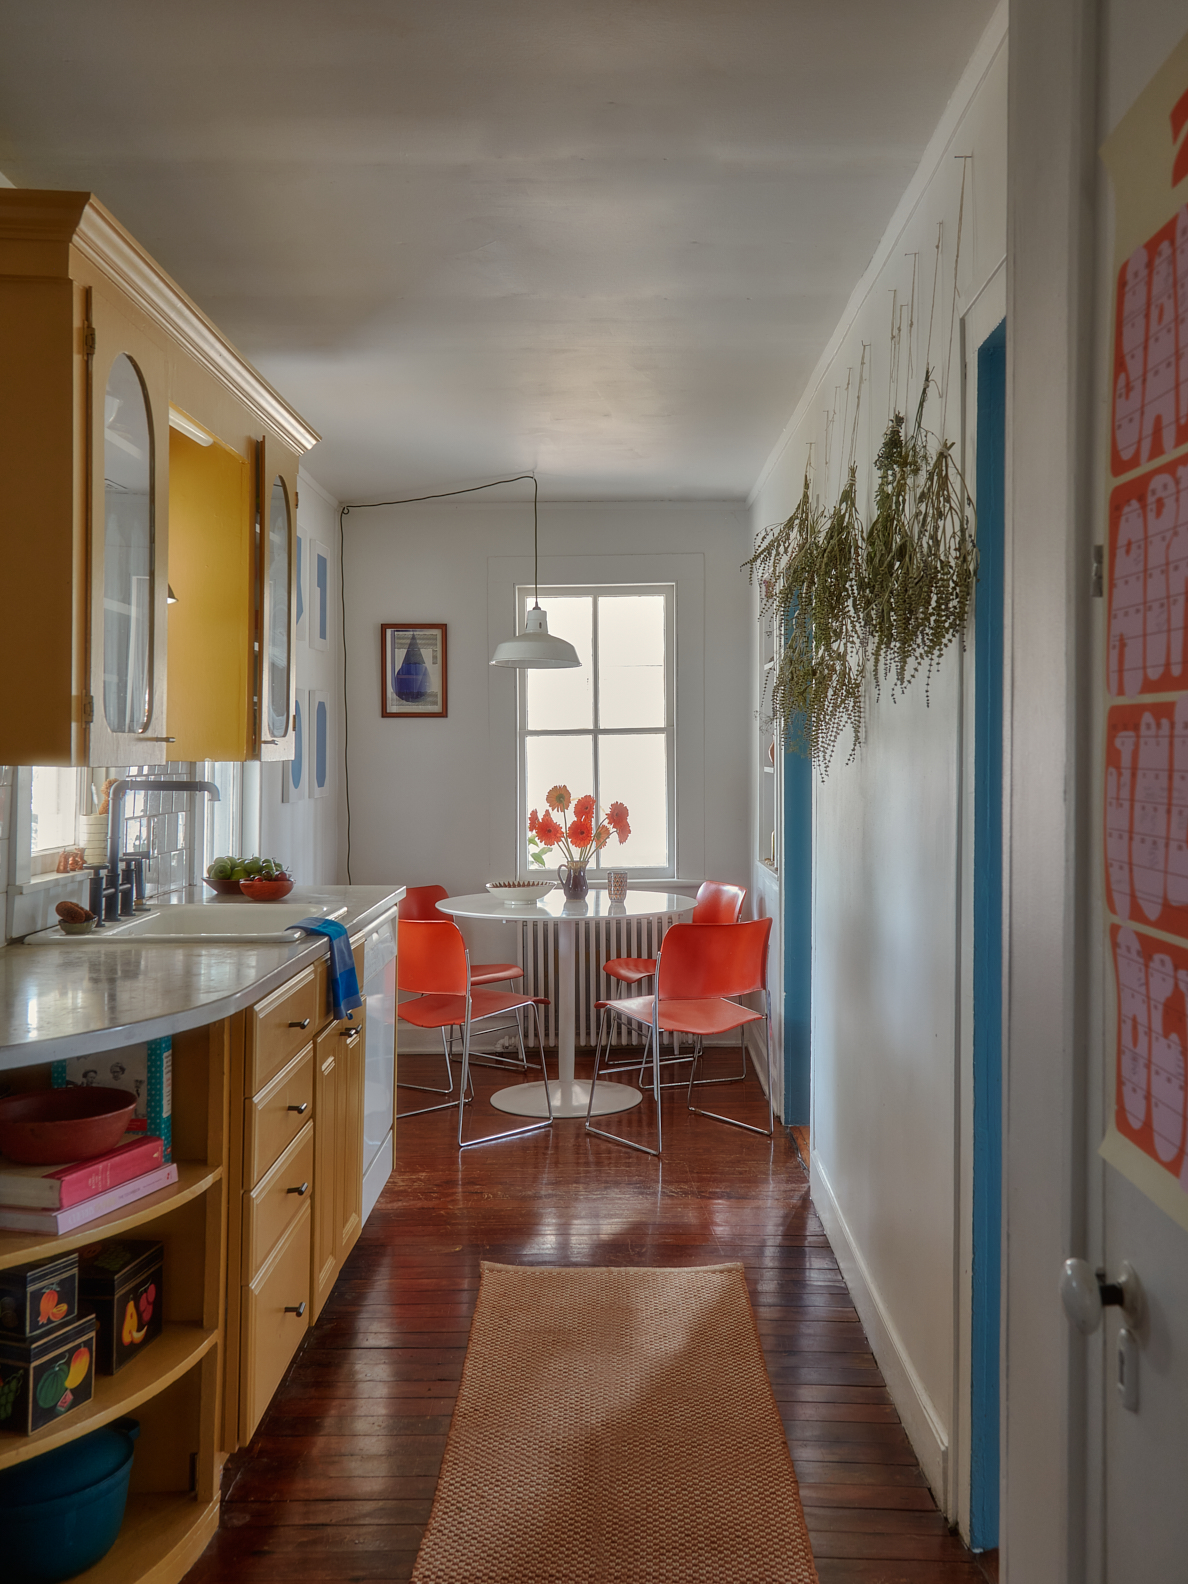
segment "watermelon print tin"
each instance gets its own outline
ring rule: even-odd
[[[96,1319],[88,1314],[54,1327],[51,1332],[28,1340],[0,1337],[0,1429],[30,1435],[90,1400],[94,1389]]]

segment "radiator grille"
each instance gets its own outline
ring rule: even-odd
[[[607,979],[602,970],[604,962],[619,957],[656,957],[666,929],[676,920],[674,914],[651,918],[584,919],[575,928],[575,1044],[593,1046],[597,1032],[596,1002],[626,993],[617,981]],[[556,987],[558,971],[557,926],[551,921],[533,921],[522,924],[521,961],[524,971],[524,987],[530,994],[548,997],[551,1005],[541,1010],[546,1045],[557,1045]],[[639,1046],[645,1035],[617,1019],[614,1044]],[[654,985],[646,980],[639,989],[646,994]]]

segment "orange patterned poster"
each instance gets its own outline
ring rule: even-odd
[[[1119,124],[1103,149],[1115,196],[1114,272],[1106,578],[1107,606],[1104,759],[1104,894],[1108,923],[1113,1034],[1110,1119],[1100,1153],[1149,1197],[1188,1229],[1188,1115],[1185,1108],[1185,1060],[1188,1053],[1188,37],[1184,38]]]
[[[1115,926],[1110,931],[1116,984],[1118,1054],[1114,1119],[1117,1132],[1161,1166],[1178,1186],[1188,1192],[1188,1161],[1185,1151],[1188,1128],[1185,1107],[1185,1053],[1188,1049],[1188,948],[1154,939],[1130,928]]]

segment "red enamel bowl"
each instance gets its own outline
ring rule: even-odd
[[[240,889],[243,895],[254,901],[261,902],[278,901],[288,895],[294,888],[293,880],[273,880],[257,878],[240,881]]]
[[[90,1158],[116,1148],[135,1110],[136,1098],[130,1091],[82,1085],[68,1088],[37,1091],[14,1095],[0,1101],[0,1152],[18,1164],[63,1164]]]

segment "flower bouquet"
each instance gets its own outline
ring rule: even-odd
[[[531,863],[544,868],[546,850],[558,848],[566,860],[558,867],[558,878],[567,897],[578,899],[588,894],[586,867],[594,853],[605,847],[614,832],[622,845],[629,837],[628,809],[620,802],[613,802],[600,818],[594,796],[587,794],[573,800],[567,786],[557,784],[546,795],[547,811],[541,816],[535,808],[529,815],[529,843]]]

